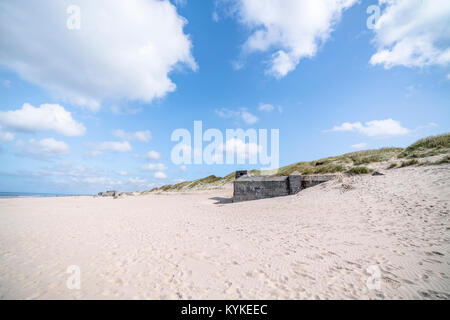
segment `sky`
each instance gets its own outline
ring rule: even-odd
[[[22,0],[2,0],[0,6],[0,192],[40,192],[74,194],[92,194],[109,189],[124,191],[139,191],[211,175],[224,176],[238,169],[264,168],[263,162],[249,163],[250,154],[259,155],[262,147],[247,140],[226,138],[226,129],[263,129],[279,131],[279,166],[362,150],[393,146],[404,148],[422,137],[450,132],[450,2],[446,0],[382,0],[378,1],[336,0],[311,1],[307,0],[213,0],[209,1],[113,0],[44,0],[37,2]],[[174,160],[172,152],[181,141],[173,141],[172,136],[177,129],[184,129],[191,133],[192,144],[183,143],[192,158],[198,151],[194,144],[194,121],[201,121],[203,130],[216,129],[224,135],[216,150],[225,151],[232,147],[246,159],[247,163],[180,163]],[[209,142],[203,142],[203,151]]]

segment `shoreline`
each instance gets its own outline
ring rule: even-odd
[[[80,197],[88,197],[92,195],[38,195],[32,194],[34,195],[24,195],[10,196],[6,196],[0,195],[0,200],[3,199],[18,199],[37,198],[61,198]]]

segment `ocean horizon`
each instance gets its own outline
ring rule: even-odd
[[[67,194],[53,193],[49,193],[19,192],[0,192],[0,198],[19,198],[40,197],[57,197],[78,196],[85,196],[87,195],[77,194]]]

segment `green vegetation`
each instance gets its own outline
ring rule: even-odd
[[[304,162],[299,162],[280,168],[276,174],[257,170],[250,170],[251,176],[276,175],[287,176],[296,172],[304,175],[321,174],[329,174],[342,172],[349,174],[367,174],[373,171],[373,170],[363,165],[388,161],[392,159],[403,158],[410,159],[402,162],[399,167],[406,167],[416,165],[433,165],[446,164],[450,163],[450,156],[434,162],[424,161],[420,162],[416,159],[436,155],[450,153],[450,133],[426,138],[418,141],[405,149],[397,148],[384,148],[376,150],[370,150],[348,153],[343,155],[321,159],[316,161]],[[235,173],[233,172],[222,178],[212,175],[198,180],[182,182],[174,185],[167,185],[144,192],[143,194],[160,191],[173,191],[188,190],[198,187],[219,185],[234,182]],[[387,169],[392,169],[399,166],[395,163],[391,163]]]
[[[397,167],[397,164],[395,163],[391,163],[387,169],[392,169]]]
[[[420,158],[449,153],[450,151],[450,133],[446,133],[441,135],[425,138],[418,141],[407,148],[399,154],[399,158],[410,158],[408,159],[416,158]]]
[[[374,170],[372,170],[368,168],[363,166],[358,166],[360,167],[354,167],[349,169],[347,172],[349,174],[357,175],[362,174],[367,174],[372,172]]]
[[[231,174],[223,178],[217,177],[213,175],[200,179],[192,181],[187,181],[183,182],[173,185],[165,185],[158,188],[155,188],[149,191],[143,192],[143,194],[146,194],[150,192],[158,192],[175,191],[179,191],[185,189],[191,189],[197,186],[214,184],[216,182],[223,182],[225,183],[231,181],[230,178]],[[232,175],[234,181],[234,172]]]
[[[318,174],[331,173],[344,172],[353,167],[377,162],[387,161],[395,156],[404,149],[399,148],[384,148],[376,150],[369,150],[349,153],[340,156],[325,158],[320,160],[309,162],[301,162],[280,168],[278,175],[289,175],[296,171],[302,174]]]
[[[449,164],[450,162],[450,156],[446,156],[440,160],[432,162],[428,161],[422,162],[418,165],[422,166],[431,165],[436,165]]]
[[[419,161],[415,159],[411,160],[405,162],[402,162],[400,167],[402,167],[400,168],[411,166],[420,164],[419,163]]]
[[[439,165],[442,164],[449,164],[450,162],[450,156],[446,156],[445,158],[441,159],[441,160],[434,163],[435,164]]]
[[[188,185],[188,188],[193,188],[197,186],[202,185],[211,184],[222,180],[223,179],[214,175],[212,175],[205,178],[196,180],[192,182],[192,183]]]
[[[319,162],[302,162],[280,168],[280,169],[276,175],[287,176],[295,172],[306,175],[313,174],[318,174],[333,173],[342,172],[346,169],[344,165],[337,163],[327,162],[323,162],[317,161]]]
[[[399,148],[383,148],[376,150],[370,150],[351,153],[343,156],[349,157],[352,160],[354,165],[359,166],[357,165],[368,164],[378,162],[388,161],[389,160],[403,150]]]

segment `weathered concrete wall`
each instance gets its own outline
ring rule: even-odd
[[[302,189],[312,187],[317,185],[331,180],[335,178],[334,177],[333,175],[314,175],[312,176],[302,176]]]
[[[247,175],[242,175],[241,172],[236,173],[236,177],[239,176],[234,183],[234,194],[233,201],[236,202],[262,199],[296,194],[303,189],[315,186],[319,184],[330,180],[335,177],[332,175],[324,175],[304,176],[297,174],[290,175],[289,177],[282,176],[274,177],[270,176],[256,177],[251,177]]]
[[[234,202],[254,200],[281,196],[285,196],[289,195],[288,181],[288,177],[253,177],[243,176],[234,182],[234,195],[233,200]]]
[[[303,187],[302,186],[303,177],[300,175],[296,174],[294,175],[290,175],[289,178],[289,191],[291,195],[295,194],[300,191]]]

